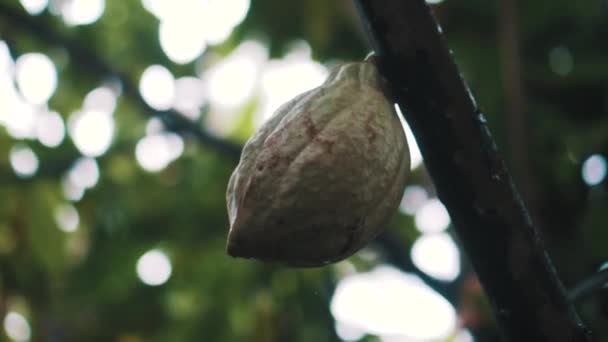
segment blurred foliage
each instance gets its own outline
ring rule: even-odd
[[[7,155],[16,140],[1,129],[0,133],[0,314],[17,307],[30,318],[34,341],[338,341],[328,304],[340,273],[333,267],[297,270],[227,257],[224,250],[228,224],[224,199],[227,180],[237,160],[189,138],[183,155],[158,174],[141,170],[134,157],[134,146],[144,134],[148,112],[129,97],[121,96],[116,110],[117,130],[112,148],[99,159],[100,181],[75,204],[81,218],[77,231],[68,234],[57,228],[53,210],[66,202],[61,185],[62,176],[79,154],[69,138],[53,150],[33,141],[26,142],[40,158],[40,170],[31,180],[15,177]],[[529,154],[539,192],[540,213],[549,250],[565,283],[569,287],[597,269],[608,257],[607,181],[591,189],[580,178],[582,162],[592,153],[608,154],[608,7],[605,0],[575,1],[558,0],[549,2],[519,1],[524,89],[528,98]],[[110,70],[124,73],[133,83],[150,64],[163,64],[177,76],[191,75],[231,52],[244,39],[256,38],[269,45],[271,57],[282,57],[295,41],[304,40],[311,45],[314,58],[324,63],[361,59],[368,51],[351,1],[252,1],[247,17],[224,43],[209,48],[196,63],[174,65],[164,54],[158,42],[158,21],[136,1],[107,0],[104,16],[92,25],[69,27],[48,11],[32,18],[40,27],[8,20],[6,11],[0,11],[0,39],[6,41],[14,57],[32,51],[47,53],[59,68],[59,87],[48,105],[65,117],[79,108],[86,93],[114,75],[100,73],[90,60],[74,58],[61,42],[49,40],[42,27],[52,30],[105,62]],[[508,102],[503,85],[497,9],[494,2],[447,0],[434,8],[458,64],[484,112],[501,151],[510,164],[509,145],[513,133],[508,130]],[[487,305],[466,266],[464,275],[448,286],[452,300],[478,341],[496,341],[497,332]],[[163,286],[151,287],[140,282],[134,268],[141,254],[158,247],[169,255],[173,268],[171,279]],[[600,339],[608,342],[608,302],[591,299],[580,304],[581,314]],[[388,228],[404,260],[417,234],[412,217],[399,213]],[[566,46],[573,57],[574,67],[566,76],[554,73],[549,65],[549,52],[557,46]],[[242,107],[231,136],[240,142],[252,133],[256,100]],[[373,244],[377,259],[354,256],[351,261],[361,271],[389,257],[382,244]],[[423,166],[415,171],[411,181],[434,191]],[[1,7],[24,13],[17,0],[1,0]],[[389,261],[410,272],[412,264],[393,258]]]

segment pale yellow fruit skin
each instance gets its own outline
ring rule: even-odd
[[[406,138],[393,104],[387,100],[380,88],[381,79],[374,65],[368,62],[344,64],[334,69],[324,84],[295,98],[281,107],[245,145],[240,162],[230,179],[227,191],[227,202],[230,225],[227,250],[230,255],[280,262],[292,266],[304,267],[319,266],[344,259],[362,248],[379,234],[398,207],[410,167],[410,158]]]

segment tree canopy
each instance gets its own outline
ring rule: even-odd
[[[370,49],[352,1],[146,0],[1,0],[0,5],[0,285],[0,315],[3,338],[24,341],[497,341],[500,335],[487,300],[434,187],[408,125],[404,123],[412,154],[412,172],[400,208],[381,237],[350,259],[324,268],[297,269],[230,257],[224,252],[228,227],[225,199],[227,181],[239,158],[241,146],[282,102],[321,83],[332,66],[345,61],[362,60]],[[429,2],[455,60],[474,95],[541,232],[549,254],[565,287],[572,289],[603,267],[608,259],[607,237],[608,79],[608,7],[604,1],[500,2],[443,0]],[[604,289],[578,296],[575,307],[598,341],[608,340],[608,298]]]

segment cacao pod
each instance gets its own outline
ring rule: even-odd
[[[227,248],[229,255],[279,262],[294,267],[320,266],[341,260],[357,252],[380,233],[398,207],[410,169],[410,156],[404,131],[393,105],[384,94],[381,85],[383,81],[374,64],[367,62],[343,64],[333,69],[328,78],[322,85],[298,96],[278,109],[273,115],[245,144],[239,163],[230,179],[227,190],[227,203],[230,225]]]

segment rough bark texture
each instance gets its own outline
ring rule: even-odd
[[[435,183],[439,197],[446,206],[465,249],[495,310],[497,319],[505,335],[512,341],[550,342],[571,341],[591,341],[589,334],[566,297],[564,289],[556,275],[538,234],[497,150],[483,117],[466,85],[463,81],[428,7],[424,0],[388,0],[384,1],[356,0],[365,28],[379,57],[380,70],[391,84],[392,91],[415,135],[429,171]]]
[[[511,165],[513,176],[526,203],[530,214],[537,226],[542,229],[543,225],[538,210],[538,191],[530,163],[532,153],[528,139],[529,126],[530,122],[527,117],[527,101],[525,93],[522,71],[522,65],[520,47],[519,18],[516,0],[499,0],[497,8],[499,15],[499,38],[500,44],[503,85],[507,104],[507,117]]]

